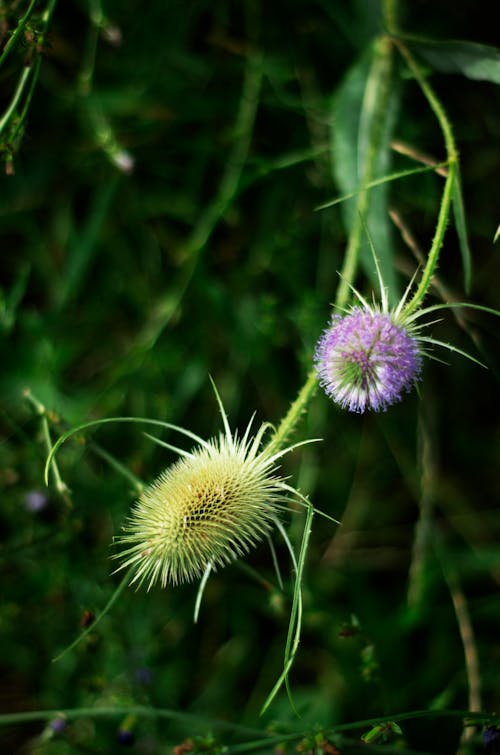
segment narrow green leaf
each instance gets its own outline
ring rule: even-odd
[[[314,514],[313,506],[308,506],[306,513],[306,518],[298,561],[294,553],[293,548],[282,524],[276,519],[276,525],[285,541],[291,557],[295,572],[295,582],[284,659],[284,669],[267,698],[261,710],[261,715],[266,711],[276,696],[284,682],[292,708],[296,712],[291,693],[289,682],[289,673],[294,661],[298,648],[301,634],[303,605],[302,600],[302,582]]]
[[[328,208],[352,198],[365,189],[370,189],[403,178],[430,171],[436,172],[437,169],[446,167],[446,161],[435,165],[419,167],[396,172],[379,178],[368,183],[363,187],[359,187],[354,191],[326,202],[316,207],[315,210],[318,211]]]
[[[455,40],[441,42],[429,40],[411,40],[407,42],[409,47],[435,69],[445,73],[460,73],[471,79],[488,81],[493,83],[500,84],[500,50],[494,47],[474,42]]]
[[[470,291],[471,281],[471,253],[468,241],[468,237],[461,185],[460,172],[458,166],[457,167],[452,193],[452,202],[455,224],[457,232],[462,260],[464,279],[464,286],[467,293]]]

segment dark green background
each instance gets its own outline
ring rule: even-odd
[[[305,378],[316,342],[329,317],[348,236],[339,206],[318,213],[314,208],[339,194],[332,176],[336,156],[331,150],[336,94],[346,74],[383,29],[378,2],[105,2],[105,15],[123,34],[117,47],[100,35],[91,90],[84,95],[77,88],[90,28],[87,3],[62,0],[57,4],[22,142],[14,159],[15,175],[0,177],[1,277],[3,296],[0,387],[2,401],[0,458],[1,506],[0,705],[3,712],[144,703],[261,728],[273,721],[292,732],[428,707],[468,709],[464,655],[450,591],[450,572],[468,603],[480,659],[484,711],[499,711],[499,514],[498,332],[495,317],[475,312],[468,321],[477,345],[449,313],[431,332],[487,362],[488,371],[456,355],[443,355],[448,366],[427,360],[421,387],[385,414],[362,417],[337,410],[321,393],[314,398],[295,438],[322,437],[324,443],[293,453],[284,468],[315,506],[344,521],[341,528],[316,518],[307,562],[303,639],[290,681],[303,718],[296,719],[283,693],[263,719],[257,714],[282,665],[290,604],[234,565],[210,579],[197,626],[191,622],[196,586],[125,593],[91,638],[56,664],[50,659],[77,635],[84,610],[100,611],[119,582],[112,570],[110,545],[134,499],[128,482],[83,443],[69,442],[58,457],[62,476],[71,489],[71,509],[51,489],[47,508],[36,515],[25,508],[26,492],[43,489],[44,448],[39,421],[22,395],[26,387],[53,413],[53,435],[87,420],[117,415],[143,416],[178,423],[207,438],[222,427],[207,375],[214,377],[233,427],[245,427],[251,414],[278,424]],[[456,232],[448,229],[438,273],[455,298],[497,307],[500,269],[493,239],[498,224],[499,90],[492,82],[436,73],[430,79],[451,120],[460,154],[473,269],[472,290],[465,294]],[[198,254],[191,239],[218,192],[236,139],[235,125],[248,51],[263,55],[264,72],[249,150],[236,191]],[[499,27],[484,3],[402,2],[401,27],[412,34],[497,44]],[[3,751],[47,753],[115,752],[116,719],[72,723],[61,737],[41,745],[39,724],[2,730]],[[394,136],[441,160],[446,156],[439,128],[422,95],[398,60],[394,75],[399,99]],[[388,195],[425,252],[430,248],[443,181],[426,174],[391,184]],[[410,611],[406,599],[422,478],[418,438],[428,443],[433,501],[431,530],[441,549],[427,548],[420,601]],[[135,425],[102,429],[93,439],[143,480],[150,481],[173,457],[146,440]],[[403,726],[408,750],[447,755],[458,750],[460,719],[423,720]],[[146,719],[136,722],[134,752],[165,753],[191,735],[211,731],[203,722],[194,728]],[[96,117],[111,128],[117,143],[132,154],[136,164],[130,175],[116,170],[98,137]],[[7,105],[29,50],[25,41],[0,70],[0,103]],[[393,230],[393,265],[402,291],[416,263],[397,231]],[[248,558],[248,565],[273,580],[271,556],[263,545]],[[298,543],[304,517],[291,517],[290,535]],[[354,615],[362,627],[354,637],[344,636]],[[277,545],[285,577],[291,577],[285,549]],[[3,3],[12,26],[19,13],[12,3]],[[225,732],[221,741],[238,742],[242,736]],[[395,155],[393,169],[411,166]],[[361,275],[356,282],[368,294],[369,286]]]

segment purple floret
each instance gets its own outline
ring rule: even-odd
[[[36,513],[41,511],[46,508],[48,502],[48,498],[46,494],[37,490],[31,490],[26,493],[24,497],[24,505],[27,510],[31,512]]]
[[[367,409],[377,411],[384,410],[401,399],[403,392],[410,390],[420,375],[422,361],[417,341],[405,328],[395,323],[389,313],[374,311],[367,308],[356,307],[346,316],[334,314],[329,327],[322,335],[317,346],[314,359],[320,383],[326,392],[334,401],[350,411],[362,413]]]

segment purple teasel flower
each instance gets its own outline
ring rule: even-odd
[[[314,359],[320,383],[328,395],[343,408],[360,413],[368,409],[376,411],[384,410],[401,399],[403,392],[409,391],[420,377],[422,358],[417,339],[409,330],[397,323],[389,313],[356,306],[346,315],[333,314],[329,328],[323,334],[317,346]]]
[[[422,334],[422,330],[435,322],[423,323],[417,322],[421,316],[451,306],[476,306],[461,303],[433,305],[419,310],[407,301],[413,282],[412,278],[397,307],[389,308],[388,297],[377,262],[375,258],[381,297],[380,303],[371,304],[355,289],[351,287],[359,302],[349,308],[333,314],[329,325],[320,338],[314,354],[314,363],[320,384],[328,395],[343,408],[362,414],[366,410],[385,411],[387,407],[401,400],[404,393],[410,391],[420,378],[424,356],[433,357],[426,347],[427,343],[443,347],[466,357],[479,364],[478,360],[458,348]]]

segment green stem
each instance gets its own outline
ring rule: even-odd
[[[380,145],[381,133],[381,122],[384,116],[390,91],[392,41],[387,37],[381,37],[375,44],[375,55],[370,75],[371,83],[378,93],[376,108],[368,139],[368,144],[363,173],[362,182],[363,187],[357,196],[355,215],[349,238],[340,281],[335,300],[336,307],[345,307],[351,294],[351,288],[358,266],[364,228],[363,221],[369,206],[369,184],[374,180],[377,156]],[[273,452],[282,447],[304,413],[315,392],[317,385],[317,372],[313,369],[309,373],[305,383],[271,439],[269,447]],[[396,0],[391,0],[393,6]]]
[[[2,65],[10,53],[15,47],[24,31],[27,24],[35,8],[36,0],[31,0],[31,1],[26,12],[19,21],[17,26],[6,45],[0,57],[0,66]]]
[[[26,67],[24,67],[18,82],[16,89],[10,102],[3,116],[0,121],[0,134],[1,134],[13,116],[28,82],[32,69],[31,65]]]
[[[34,66],[30,86],[26,95],[25,101],[17,123],[15,127],[11,132],[9,136],[9,140],[12,145],[15,145],[17,138],[23,127],[31,102],[39,75],[41,64],[41,57],[38,57]]]
[[[46,407],[37,399],[33,395],[29,389],[25,389],[23,393],[24,397],[32,407],[41,420],[42,433],[47,452],[47,455],[51,453],[53,447]],[[55,486],[57,492],[68,506],[72,506],[69,496],[69,488],[62,479],[56,462],[52,459],[50,467],[54,476]]]
[[[304,385],[301,389],[296,399],[293,403],[272,437],[268,446],[267,450],[273,453],[283,447],[287,439],[293,430],[306,409],[315,392],[317,385],[317,376],[315,370],[311,370]]]
[[[50,22],[58,0],[49,0],[45,11],[42,16],[42,22],[44,26],[42,35],[41,36],[41,42],[45,41],[45,36],[47,32],[48,28]]]
[[[397,10],[398,0],[384,0],[383,4],[384,14],[384,18],[385,24],[387,29],[390,34],[396,34],[398,26],[397,23]]]
[[[383,36],[376,41],[373,63],[366,84],[366,91],[372,92],[375,103],[364,163],[361,183],[362,187],[357,197],[353,221],[340,278],[341,278],[336,298],[336,305],[341,308],[346,305],[351,295],[351,288],[358,266],[364,231],[364,221],[369,208],[369,189],[367,185],[371,183],[375,177],[377,158],[379,152],[382,134],[382,124],[387,110],[390,88],[392,65],[392,42],[390,38]]]
[[[229,731],[248,737],[259,737],[259,740],[228,746],[224,751],[229,754],[255,751],[281,743],[300,740],[310,732],[308,730],[284,734],[263,736],[263,731],[242,726],[218,719],[210,719],[194,714],[168,709],[142,705],[127,705],[112,707],[84,707],[68,709],[37,710],[14,713],[0,714],[0,726],[16,725],[38,721],[49,721],[56,718],[71,720],[82,718],[96,719],[101,718],[119,718],[129,715],[145,718],[172,720],[182,722],[190,728],[197,725],[201,727]],[[371,718],[334,726],[327,729],[324,733],[328,736],[333,734],[355,730],[390,722],[401,722],[418,719],[453,718],[465,719],[468,725],[480,724],[495,725],[499,720],[498,716],[472,712],[465,710],[416,710],[375,718]]]
[[[85,50],[83,58],[83,62],[78,80],[78,91],[80,95],[88,95],[92,87],[92,80],[94,75],[95,65],[99,35],[104,19],[101,3],[97,0],[92,0],[90,12],[90,28],[87,37]]]
[[[41,62],[41,55],[37,53],[38,56],[34,64],[24,67],[20,77],[15,91],[11,101],[0,121],[0,134],[2,133],[14,115],[23,94],[29,82],[29,86],[24,105],[14,130],[9,136],[9,142],[13,144],[21,130],[27,115],[29,107],[40,72]],[[38,46],[43,46],[46,36],[49,24],[53,14],[57,0],[49,0],[41,19],[42,29],[38,41]],[[20,20],[19,24],[0,58],[0,66],[8,52],[12,47],[15,35],[22,32],[34,8],[34,2],[32,2],[29,7],[24,17]]]
[[[430,418],[434,415],[430,411],[428,419],[422,407],[419,418],[418,429],[418,449],[420,473],[419,515],[415,528],[408,579],[407,600],[408,605],[415,613],[420,612],[424,602],[425,594],[426,570],[428,566],[428,558],[432,537],[433,515],[435,500],[435,489],[436,471],[435,466],[436,450],[433,446],[433,437],[429,426]]]
[[[169,720],[182,722],[190,728],[196,725],[205,728],[223,729],[235,732],[245,736],[262,736],[262,731],[234,724],[224,720],[212,719],[194,714],[187,713],[174,710],[143,705],[127,705],[112,707],[85,707],[69,709],[40,710],[17,713],[0,714],[0,726],[29,723],[37,721],[49,721],[56,718],[61,718],[69,721],[81,718],[120,718],[130,715],[144,718]]]
[[[456,179],[458,167],[458,155],[450,123],[444,109],[411,53],[400,40],[394,39],[395,43],[419,85],[437,119],[443,134],[447,154],[448,172],[442,198],[435,232],[432,244],[420,282],[414,295],[405,308],[405,313],[409,314],[417,309],[425,298],[431,283],[439,258],[440,251],[443,243],[452,203],[453,191]]]

